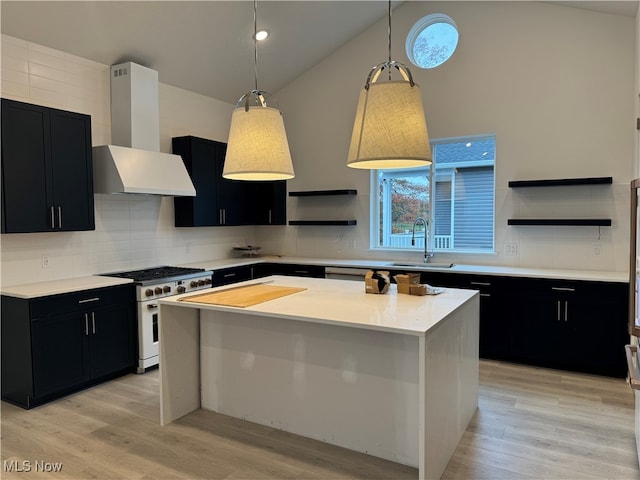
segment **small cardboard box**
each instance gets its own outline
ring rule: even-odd
[[[390,273],[387,271],[368,271],[365,276],[365,292],[372,294],[382,294],[386,293],[389,287],[390,283]]]
[[[419,284],[420,280],[420,273],[408,273],[406,274],[399,274],[394,277],[396,281],[398,293],[405,294],[410,294],[410,286]]]
[[[427,295],[427,286],[423,284],[419,284],[417,285],[410,285],[409,287],[409,291],[410,295],[423,296]]]

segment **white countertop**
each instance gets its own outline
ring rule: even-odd
[[[336,324],[351,327],[414,335],[422,335],[479,292],[471,290],[446,289],[440,295],[415,296],[398,294],[395,285],[391,285],[387,293],[379,295],[365,293],[365,285],[363,281],[349,281],[301,277],[271,276],[263,279],[248,281],[206,290],[199,290],[196,295],[247,285],[269,282],[273,285],[307,288],[306,290],[245,308],[206,304],[191,302],[180,302],[180,298],[192,296],[194,292],[159,300],[160,305],[175,306],[267,316],[317,323]]]
[[[376,269],[384,269],[408,271],[426,271],[505,276],[558,279],[592,281],[619,282],[629,282],[628,273],[616,271],[579,270],[557,269],[548,269],[525,267],[514,267],[454,264],[452,268],[435,268],[427,266],[392,266],[390,261],[337,259],[301,257],[262,256],[197,262],[181,265],[186,267],[201,268],[212,270],[237,266],[250,265],[262,262],[313,265],[329,267],[342,267]]]
[[[87,276],[85,277],[79,277],[25,284],[13,285],[2,285],[0,292],[3,295],[27,299],[35,298],[52,295],[120,285],[134,282],[130,279],[124,279],[112,277],[96,276]]]
[[[455,264],[452,268],[438,268],[419,266],[392,266],[390,261],[301,257],[263,256],[203,261],[178,265],[182,266],[210,270],[249,265],[265,262],[274,263],[296,264],[367,269],[385,269],[407,271],[427,271],[485,275],[524,277],[592,281],[621,282],[625,283],[629,280],[627,272],[583,270],[548,269],[521,267],[511,267]],[[98,275],[15,285],[1,285],[0,294],[21,298],[31,298],[131,283],[133,280],[99,276]]]

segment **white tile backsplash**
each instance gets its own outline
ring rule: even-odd
[[[21,234],[5,234],[0,237],[1,283],[15,284],[72,277],[166,264],[178,264],[230,257],[234,244],[256,244],[254,227],[186,228],[176,229],[173,224],[173,198],[164,197],[95,194],[95,231]],[[0,85],[2,97],[91,115],[93,145],[109,144],[111,140],[109,66],[8,36],[1,35],[2,75]],[[171,136],[194,135],[224,141],[227,137],[232,105],[176,88],[160,84],[160,111],[161,151],[171,152]],[[42,268],[41,255],[49,256],[49,268]]]

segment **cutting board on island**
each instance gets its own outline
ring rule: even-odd
[[[238,307],[244,308],[306,290],[305,288],[271,285],[262,283],[230,288],[219,291],[201,294],[180,298],[179,301]]]

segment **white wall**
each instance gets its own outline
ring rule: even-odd
[[[427,13],[442,12],[452,15],[462,33],[458,50],[451,60],[433,71],[411,70],[421,86],[431,138],[490,133],[497,134],[496,209],[496,255],[439,255],[436,261],[626,271],[628,262],[628,182],[634,174],[637,162],[635,120],[640,79],[636,48],[637,19],[536,2],[405,2],[393,15],[393,59],[407,63],[403,40],[414,22]],[[173,202],[168,198],[96,195],[96,231],[90,232],[1,235],[1,281],[7,284],[53,279],[162,264],[176,264],[228,257],[235,243],[259,244],[269,253],[330,258],[359,258],[418,259],[418,254],[383,254],[369,251],[369,173],[346,168],[346,158],[358,94],[371,67],[387,58],[386,22],[385,18],[276,94],[283,112],[297,177],[289,183],[289,190],[344,188],[358,188],[357,198],[304,199],[290,197],[288,218],[358,218],[358,227],[239,227],[180,229],[173,228]],[[0,94],[4,97],[91,114],[94,146],[110,142],[108,67],[2,34],[2,66]],[[161,151],[170,151],[170,137],[188,134],[226,141],[232,105],[160,83]],[[508,227],[505,220],[511,216],[556,215],[612,217],[613,227],[602,227],[599,239],[596,227]],[[574,177],[579,176],[614,176],[614,186],[514,191],[506,187],[510,179]],[[518,256],[506,256],[501,252],[506,242],[518,244]],[[41,269],[41,255],[49,255],[50,268]],[[593,255],[595,246],[600,246],[601,256]]]
[[[95,195],[96,231],[25,234],[7,234],[1,236],[1,280],[5,285],[55,279],[165,264],[176,264],[229,257],[234,244],[255,244],[253,227],[173,228],[173,199],[169,197],[100,195]],[[109,67],[85,59],[2,34],[1,40],[2,65],[0,93],[2,97],[88,114],[92,117],[92,145],[98,145],[110,143],[110,116]],[[170,152],[172,136],[194,135],[226,142],[233,105],[160,83],[159,87],[161,151]],[[49,267],[44,269],[41,264],[42,255],[49,256]]]
[[[437,138],[493,133],[497,134],[496,197],[496,255],[438,255],[436,260],[470,263],[626,271],[628,260],[628,184],[633,172],[635,135],[634,131],[635,19],[539,2],[406,2],[393,12],[393,59],[409,64],[404,51],[404,40],[413,23],[426,14],[438,12],[449,14],[457,23],[460,33],[458,49],[450,61],[435,70],[411,69],[422,90],[430,137]],[[346,159],[358,94],[371,67],[387,58],[386,18],[277,93],[284,116],[297,177],[289,183],[289,190],[344,188],[358,188],[358,199],[332,200],[322,212],[322,199],[308,200],[289,198],[290,218],[308,218],[323,213],[327,217],[357,217],[358,227],[286,227],[284,237],[271,236],[273,242],[261,239],[271,250],[288,255],[336,257],[392,257],[369,251],[369,172],[346,168]],[[513,190],[507,187],[508,180],[613,175],[614,186]],[[507,227],[507,218],[522,216],[612,217],[613,227]],[[501,253],[506,242],[518,244],[518,256],[508,256]],[[418,260],[418,254],[404,256]],[[600,255],[593,254],[597,245]]]

